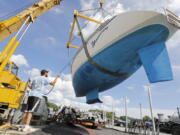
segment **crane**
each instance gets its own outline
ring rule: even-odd
[[[17,32],[28,17],[30,17],[26,25],[30,23],[35,21],[36,17],[37,18],[48,11],[50,9],[55,6],[60,4],[61,0],[42,0],[42,1],[35,3],[30,7],[21,12],[14,16],[6,20],[2,21],[0,21],[0,41],[6,38],[15,32]]]
[[[26,9],[14,16],[8,19],[1,21],[0,22],[0,41],[1,41],[5,39],[14,33],[17,32],[15,36],[13,36],[3,50],[0,55],[0,118],[3,119],[8,119],[9,113],[14,109],[15,109],[19,108],[25,92],[26,90],[26,82],[22,81],[17,75],[18,71],[18,66],[14,63],[10,61],[11,56],[12,56],[19,45],[22,38],[28,29],[30,25],[31,24],[40,16],[45,13],[54,6],[59,5],[62,0],[43,0],[36,3],[35,3],[30,7]]]

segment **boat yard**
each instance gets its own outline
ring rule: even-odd
[[[33,135],[123,135],[137,134],[142,135],[180,135],[180,128],[179,89],[179,67],[178,52],[180,21],[180,4],[175,0],[168,1],[166,4],[162,2],[153,6],[159,9],[162,5],[161,10],[153,10],[148,3],[139,1],[139,3],[146,5],[147,9],[137,4],[133,7],[133,2],[118,0],[111,1],[101,0],[82,0],[70,2],[66,0],[32,0],[23,4],[23,0],[16,0],[10,4],[8,0],[2,3],[2,13],[0,19],[0,39],[2,46],[0,52],[0,134],[13,135],[24,134]],[[137,11],[135,7],[139,7]]]

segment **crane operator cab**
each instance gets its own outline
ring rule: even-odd
[[[21,81],[21,79],[17,76],[18,74],[18,66],[14,63],[9,61],[6,65],[4,69],[0,73],[0,119],[3,119],[8,117],[9,111],[11,111],[11,109],[18,109],[20,107],[26,88],[26,82]],[[1,67],[1,62],[0,65]]]

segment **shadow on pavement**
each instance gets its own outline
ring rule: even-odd
[[[89,135],[87,131],[83,128],[72,125],[51,125],[49,126],[48,126],[44,128],[40,131],[33,132],[33,133],[27,135]]]

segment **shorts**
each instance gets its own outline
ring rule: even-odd
[[[41,99],[38,97],[33,96],[29,96],[27,102],[26,111],[24,112],[36,112],[39,107]]]

